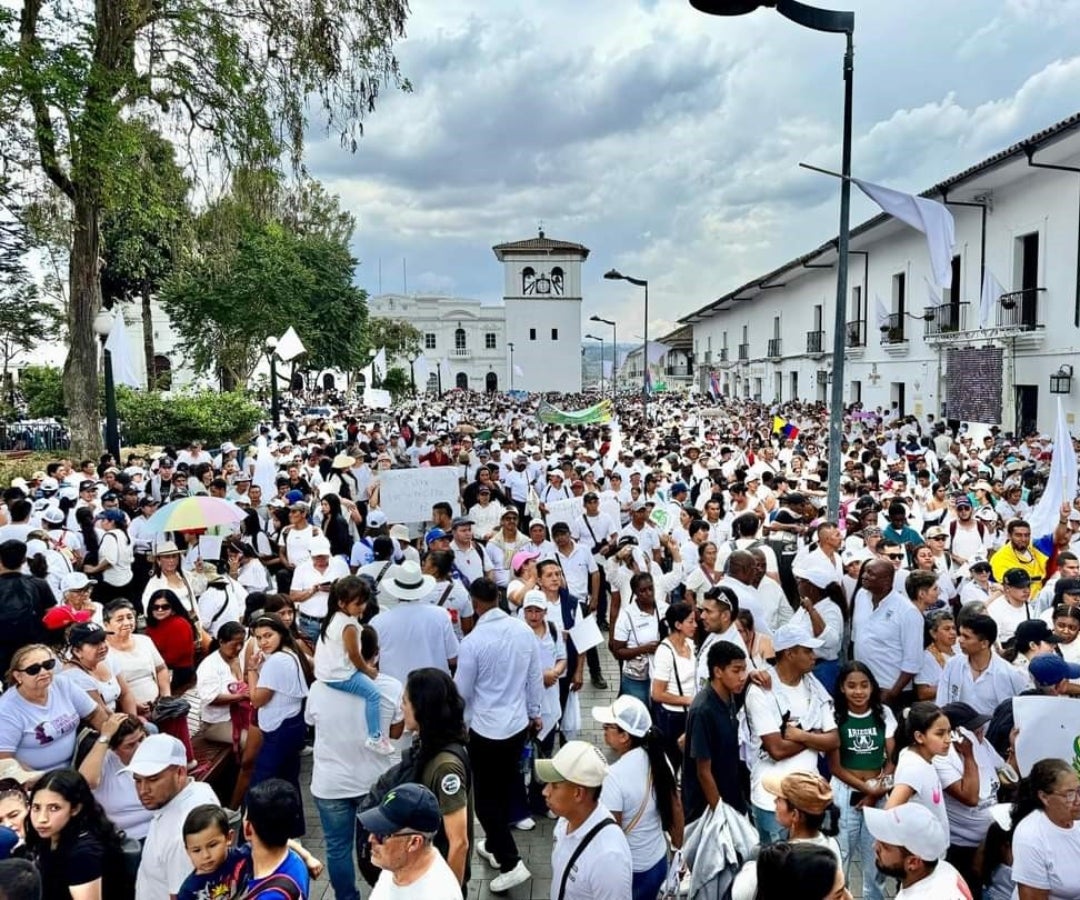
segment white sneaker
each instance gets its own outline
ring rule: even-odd
[[[365,743],[366,747],[381,755],[387,756],[391,755],[395,752],[395,748],[389,741],[384,734],[377,739],[369,737]]]
[[[531,817],[525,817],[523,819],[513,823],[512,827],[517,830],[524,831],[532,831],[536,826],[536,821]]]
[[[499,868],[499,864],[495,856],[486,849],[486,839],[480,839],[478,842],[476,847],[478,855],[491,867],[497,869]]]
[[[490,881],[489,888],[492,892],[499,893],[505,892],[518,885],[523,883],[532,877],[531,872],[528,870],[523,861],[519,860],[514,869],[508,872],[502,873]]]

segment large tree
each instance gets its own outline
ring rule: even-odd
[[[129,121],[136,116],[151,117],[175,135],[184,159],[211,177],[243,160],[272,161],[285,156],[299,167],[310,116],[354,151],[365,115],[371,112],[384,85],[403,85],[392,45],[404,34],[407,0],[113,0],[80,3],[67,0],[18,0],[0,10],[0,149],[9,161],[49,180],[69,201],[72,225],[67,306],[69,348],[64,368],[64,385],[75,452],[85,453],[100,446],[96,339],[91,324],[101,304],[101,215],[119,184],[135,175],[122,164],[138,137]]]

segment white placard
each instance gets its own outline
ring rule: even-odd
[[[577,623],[567,632],[574,642],[574,646],[579,654],[584,653],[603,642],[603,637],[598,625],[594,613],[578,619]]]
[[[199,555],[203,561],[217,561],[220,557],[223,538],[219,536],[203,534],[199,536],[198,545]]]
[[[567,522],[574,531],[573,527],[582,514],[582,510],[576,497],[550,502],[547,506],[546,523],[549,529],[558,522]]]
[[[392,400],[390,392],[382,389],[366,388],[364,392],[363,401],[364,406],[373,409],[389,409],[392,404]]]
[[[1080,704],[1068,697],[1040,696],[1016,696],[1013,700],[1014,722],[1019,731],[1016,742],[1016,756],[1021,776],[1027,776],[1035,762],[1049,758],[1059,758],[1074,766],[1080,756]]]
[[[444,501],[450,503],[453,516],[458,514],[459,486],[456,467],[439,467],[393,469],[379,472],[379,508],[386,516],[390,523],[424,522],[430,520],[433,503]]]

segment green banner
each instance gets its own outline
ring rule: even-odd
[[[612,401],[608,399],[586,409],[574,411],[566,411],[558,409],[545,401],[541,402],[537,410],[537,416],[540,421],[546,424],[577,425],[604,424],[613,420],[614,412]]]

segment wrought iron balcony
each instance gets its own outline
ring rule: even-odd
[[[780,338],[773,338],[768,341],[767,350],[767,357],[774,359],[782,356],[782,347]]]
[[[928,337],[965,331],[967,327],[966,321],[969,302],[958,302],[956,303],[948,303],[926,308],[924,316],[924,335]]]
[[[745,361],[749,359],[749,343],[745,343],[738,346],[738,359],[741,361]]]
[[[817,331],[811,331],[807,333],[806,352],[812,354],[819,354],[824,352],[825,336],[824,331],[819,330]]]
[[[727,363],[729,360],[729,352],[727,347],[724,347],[719,350],[719,362],[723,363]]]
[[[846,323],[845,336],[845,343],[848,348],[858,348],[865,347],[866,343],[865,332],[865,323],[861,320],[854,320]]]
[[[882,344],[894,344],[903,343],[907,341],[905,334],[905,317],[903,313],[896,312],[889,315],[887,319],[887,324],[880,329],[882,334],[881,341]]]
[[[1040,287],[1034,287],[1010,292],[1001,295],[997,312],[997,327],[1012,328],[1024,331],[1034,330],[1044,326],[1040,312],[1040,295],[1047,289]]]

